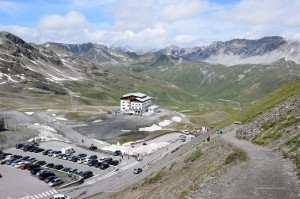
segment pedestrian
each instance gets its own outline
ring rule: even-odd
[[[123,153],[121,157],[122,157],[123,160]]]
[[[84,143],[84,140],[82,138],[82,143]]]
[[[210,140],[210,136],[208,136],[207,139],[208,143]]]
[[[120,157],[119,161],[121,164],[122,159]]]

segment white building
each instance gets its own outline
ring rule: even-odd
[[[122,96],[120,104],[120,109],[122,113],[135,114],[141,114],[147,111],[148,109],[152,104],[151,97],[148,96],[142,93],[130,93]]]
[[[160,107],[156,105],[152,105],[147,108],[148,112],[157,113],[160,111],[159,108]]]

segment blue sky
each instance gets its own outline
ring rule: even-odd
[[[172,45],[176,45],[184,47],[192,47],[209,44],[214,41],[219,40],[224,41],[236,38],[256,39],[266,36],[277,35],[294,40],[300,40],[300,0],[294,0],[141,0],[43,0],[0,0],[0,31],[6,31],[16,34],[28,42],[43,43],[47,41],[69,43],[83,43],[87,42],[100,43],[107,45],[127,45],[133,48],[161,48]]]

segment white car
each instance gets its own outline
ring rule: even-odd
[[[48,185],[51,187],[59,185],[64,183],[62,179],[58,178],[55,178],[55,179],[49,182]]]
[[[103,157],[102,157],[98,160],[101,161],[103,161],[107,158]]]
[[[13,166],[16,168],[18,168],[27,162],[19,162]]]
[[[82,164],[84,163],[85,159],[86,158],[79,158],[77,161],[77,163]]]
[[[53,197],[53,199],[70,199],[70,197],[63,194],[55,194]]]

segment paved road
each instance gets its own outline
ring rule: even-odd
[[[44,122],[52,125],[52,127],[65,133],[67,139],[68,139],[73,142],[78,143],[82,144],[80,145],[85,145],[89,147],[92,144],[98,147],[99,148],[109,145],[108,143],[102,142],[100,143],[88,138],[73,130],[74,126],[75,125],[69,126],[70,125],[65,125],[59,122],[60,121],[55,121],[55,118],[51,116],[51,114],[47,112],[39,112],[38,115],[40,118],[44,120]],[[83,140],[84,142],[81,141]]]
[[[201,198],[228,199],[239,199],[243,198],[252,199],[287,199],[300,198],[299,191],[299,182],[293,174],[293,165],[288,161],[283,159],[280,155],[259,146],[255,145],[248,141],[238,140],[235,136],[235,131],[232,131],[223,135],[223,138],[234,145],[245,150],[250,158],[248,161],[232,168],[228,173],[223,176],[214,179],[202,188]]]

